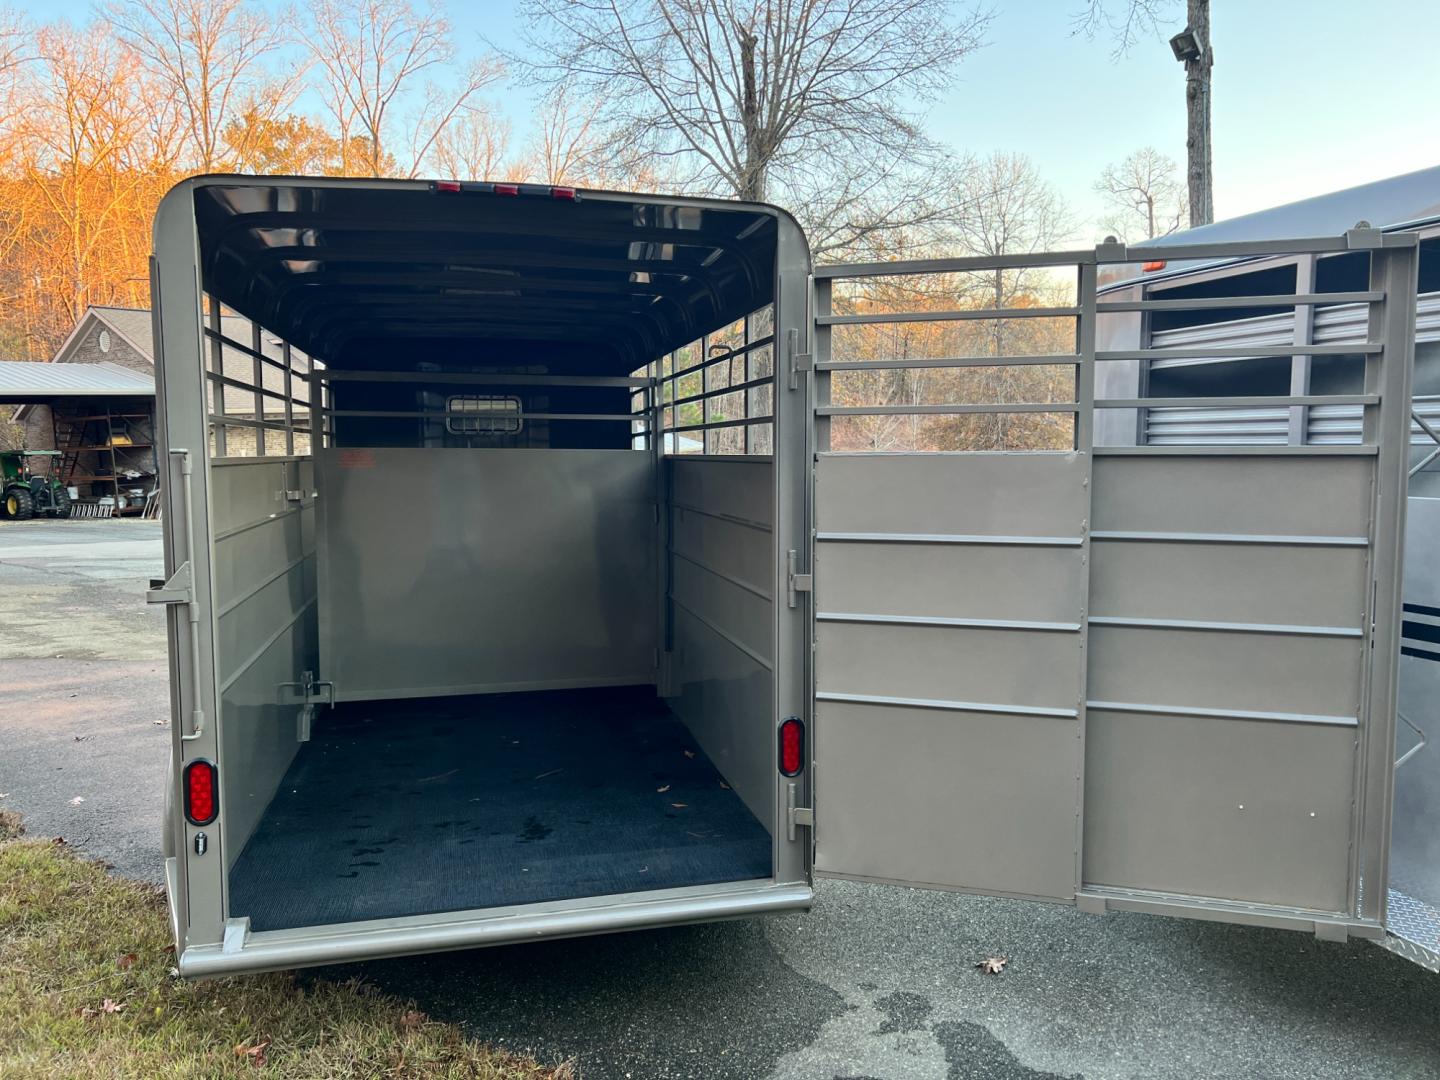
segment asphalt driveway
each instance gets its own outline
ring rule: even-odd
[[[1368,943],[1328,944],[1300,934],[1125,914],[1090,917],[1068,908],[826,880],[809,914],[371,963],[317,974],[352,974],[414,999],[437,1018],[457,1021],[480,1038],[550,1058],[577,1057],[585,1079],[633,1077],[846,1078],[1113,1078],[1440,1078],[1440,979]],[[162,615],[141,603],[145,580],[160,569],[158,528],[143,522],[0,523],[0,805],[23,812],[33,833],[63,836],[125,873],[157,880],[160,790],[169,737]],[[1011,958],[1004,976],[982,976],[973,961],[997,953]]]

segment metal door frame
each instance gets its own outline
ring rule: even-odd
[[[1133,251],[1116,242],[1081,251],[822,266],[814,269],[813,368],[808,394],[814,434],[806,453],[809,470],[807,567],[815,566],[815,471],[817,455],[830,449],[831,419],[836,416],[1013,411],[1002,405],[916,406],[834,406],[831,395],[831,373],[869,368],[997,366],[995,357],[964,357],[941,360],[835,361],[832,346],[832,326],[983,318],[1072,317],[1076,320],[1076,353],[1041,359],[1076,367],[1075,403],[1052,410],[1074,412],[1075,450],[1086,458],[1088,473],[1097,454],[1272,456],[1374,455],[1376,460],[1368,552],[1369,598],[1363,624],[1369,639],[1360,705],[1361,735],[1356,748],[1348,911],[1341,919],[1307,909],[1164,894],[1088,888],[1083,878],[1085,696],[1079,705],[1080,768],[1076,794],[1075,903],[1085,910],[1126,909],[1312,930],[1323,937],[1379,936],[1384,924],[1398,678],[1401,567],[1409,457],[1410,381],[1413,368],[1418,235],[1359,227],[1340,236],[1273,241],[1151,246]],[[1103,264],[1304,256],[1367,250],[1371,255],[1369,288],[1361,293],[1298,293],[1260,300],[1301,310],[1317,303],[1363,302],[1369,306],[1368,331],[1364,346],[1254,346],[1232,350],[1236,357],[1361,352],[1366,356],[1364,393],[1357,395],[1292,394],[1261,399],[1263,404],[1298,409],[1317,403],[1361,405],[1364,418],[1361,447],[1312,445],[1273,447],[1095,447],[1095,409],[1139,410],[1172,401],[1150,398],[1095,398],[1096,362],[1180,356],[1184,350],[1096,350],[1096,326],[1099,314],[1214,308],[1215,299],[1099,301],[1096,294],[1097,270]],[[831,288],[836,280],[1066,267],[1076,269],[1076,304],[1053,308],[835,315]],[[1089,512],[1082,547],[1086,566],[1080,646],[1082,687],[1088,650]],[[1254,399],[1211,397],[1184,400],[1191,407],[1249,406]],[[824,829],[824,795],[813,799],[818,832]],[[815,603],[806,610],[812,649],[816,638]],[[813,663],[806,671],[812,707],[817,690]],[[816,729],[811,740],[812,764],[825,735]],[[1201,350],[1207,357],[1227,352],[1213,348]]]

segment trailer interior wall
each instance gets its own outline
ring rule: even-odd
[[[308,186],[239,181],[194,189],[205,322],[199,360],[207,368],[212,458],[203,489],[214,547],[221,816],[215,828],[227,877],[225,914],[264,931],[776,876],[775,471],[770,452],[777,218],[764,211],[596,196],[575,202],[438,192],[422,184]],[[254,351],[298,358],[279,390],[258,356],[253,383],[206,364],[225,310],[255,326]],[[501,839],[459,816],[495,795],[585,820],[526,820]],[[549,834],[569,828],[575,873],[536,884]],[[630,829],[633,843],[679,841],[687,850],[646,859],[615,838]],[[267,405],[284,397],[284,428]]]

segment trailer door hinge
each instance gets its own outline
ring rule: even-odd
[[[789,363],[789,380],[788,385],[790,390],[797,390],[799,386],[799,374],[813,371],[813,355],[809,352],[800,351],[799,331],[793,327],[787,331]]]
[[[278,684],[281,689],[298,688],[299,693],[290,696],[297,699],[301,706],[296,719],[296,737],[298,742],[309,742],[318,703],[326,703],[333,707],[335,703],[334,682],[317,680],[313,671],[306,670],[302,674],[300,682],[286,682]]]
[[[790,549],[787,553],[787,601],[790,608],[798,607],[798,593],[813,593],[813,575],[809,573],[798,573],[798,552],[794,549]]]
[[[146,593],[146,602],[152,604],[177,604],[188,605],[194,603],[193,578],[190,561],[186,561],[180,565],[168,579],[150,579],[150,586]]]

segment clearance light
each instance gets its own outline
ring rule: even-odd
[[[1165,269],[1167,264],[1163,259],[1159,261],[1151,261],[1143,263],[1142,268],[1142,272],[1155,272]]]
[[[217,769],[213,763],[203,759],[198,759],[186,765],[183,775],[183,797],[185,818],[193,825],[202,826],[212,824],[218,815]]]
[[[581,195],[577,188],[569,186],[448,180],[437,180],[428,182],[431,192],[453,194],[482,194],[512,197],[539,197],[572,202],[580,201]]]
[[[783,721],[779,729],[779,767],[782,774],[788,777],[796,776],[802,771],[804,764],[804,726],[800,718],[792,716]]]

